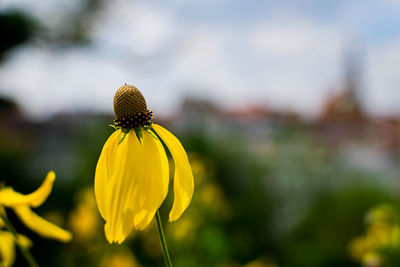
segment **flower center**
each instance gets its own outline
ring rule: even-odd
[[[146,101],[140,91],[134,86],[125,84],[117,90],[114,99],[114,111],[116,118],[114,121],[114,125],[123,128],[132,128],[150,125],[153,118],[153,112],[147,109]]]

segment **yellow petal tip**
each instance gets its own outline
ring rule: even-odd
[[[51,171],[48,172],[46,178],[47,179],[51,181],[54,181],[56,177],[55,172],[51,170]]]
[[[58,237],[58,240],[62,242],[67,243],[71,241],[73,237],[72,233],[68,231],[64,231],[66,232],[64,233]]]

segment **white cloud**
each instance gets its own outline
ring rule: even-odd
[[[367,96],[366,99],[369,110],[373,113],[380,114],[380,115],[398,113],[400,112],[400,77],[399,73],[400,65],[400,38],[393,40],[389,40],[383,43],[376,45],[370,46],[367,56],[367,61],[365,73],[366,85],[366,92]]]
[[[318,35],[324,31],[319,30],[315,25],[305,25],[297,24],[285,25],[274,23],[261,23],[259,26],[250,31],[249,38],[249,43],[261,56],[265,53],[270,54],[276,54],[280,55],[284,54],[289,55],[295,55],[302,54],[308,50]]]
[[[258,66],[257,76],[260,80],[259,84],[264,90],[266,95],[279,105],[290,106],[299,112],[309,114],[317,112],[329,89],[342,79],[341,72],[343,65],[342,59],[343,47],[342,33],[332,26],[321,26],[317,24],[306,23],[301,21],[292,21],[284,24],[268,23],[261,24],[249,33],[249,51],[253,51],[254,57],[257,58]]]
[[[115,90],[129,75],[121,68],[117,68],[115,63],[102,60],[89,50],[84,48],[71,49],[64,51],[53,51],[37,49],[38,48],[27,47],[13,56],[5,66],[1,68],[0,77],[2,81],[2,92],[17,99],[29,116],[38,118],[62,111],[72,111],[78,109],[105,111],[111,111],[112,98]]]
[[[254,26],[253,30],[241,29],[231,29],[219,27],[205,28],[186,37],[185,45],[175,59],[175,63],[171,65],[171,73],[177,75],[176,81],[194,85],[199,90],[194,94],[210,97],[223,104],[229,106],[250,103],[266,104],[279,108],[292,109],[308,116],[318,112],[328,91],[341,79],[342,57],[342,42],[340,32],[331,27],[323,27],[312,24],[301,24],[296,21],[285,25],[264,22]]]
[[[91,32],[91,36],[94,41],[104,46],[109,46],[121,50],[121,49],[127,53],[135,53],[144,56],[150,55],[163,47],[174,37],[176,28],[172,17],[167,10],[163,10],[157,6],[149,4],[146,2],[133,2],[121,0],[107,2],[103,13],[99,18],[98,23]],[[114,51],[117,53],[120,51]]]
[[[0,77],[3,81],[3,92],[18,99],[32,116],[42,116],[48,112],[56,112],[79,109],[112,110],[111,101],[115,90],[124,82],[132,81],[147,92],[144,94],[151,98],[151,106],[163,112],[176,110],[176,106],[182,96],[193,95],[212,99],[224,106],[243,105],[250,103],[267,104],[277,107],[291,109],[309,115],[317,111],[328,89],[339,77],[341,44],[339,35],[331,29],[308,24],[302,25],[295,23],[285,25],[262,23],[253,30],[218,27],[204,27],[191,31],[185,31],[184,27],[166,27],[170,29],[150,37],[136,33],[135,38],[123,38],[124,30],[118,30],[118,24],[111,23],[117,14],[113,15],[95,30],[96,42],[92,47],[52,51],[28,48],[17,53],[1,70]],[[171,45],[179,47],[167,57],[153,55],[155,49],[161,49],[161,55],[170,52],[162,46],[155,48],[145,44],[173,38],[175,31],[185,32]],[[143,55],[144,61],[153,61],[154,64],[164,66],[157,68],[146,68],[142,61],[132,61],[123,48],[131,46]],[[121,20],[123,27],[129,27],[137,18],[128,16]],[[112,29],[116,30],[113,36]]]

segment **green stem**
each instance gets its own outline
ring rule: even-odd
[[[168,267],[172,267],[172,265],[166,242],[165,236],[164,234],[160,216],[159,212],[157,209],[156,215],[156,219],[157,229],[161,245],[164,258],[165,266]]]
[[[18,237],[18,235],[15,229],[12,225],[10,221],[8,219],[4,208],[0,206],[0,217],[3,221],[5,226],[9,232],[13,235],[16,244],[17,244],[30,267],[39,267],[38,263],[36,261],[32,255],[29,251],[20,241]]]

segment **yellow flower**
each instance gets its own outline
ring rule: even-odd
[[[114,110],[116,117],[113,124],[118,128],[109,138],[103,148],[97,164],[95,176],[95,193],[97,205],[101,215],[106,222],[105,227],[105,233],[107,240],[111,243],[122,243],[133,229],[142,230],[147,227],[167,195],[169,179],[169,169],[167,156],[160,139],[165,143],[173,158],[175,167],[174,180],[174,201],[169,217],[170,222],[176,221],[182,214],[190,203],[194,189],[193,176],[186,152],[177,138],[161,126],[152,123],[152,112],[147,109],[146,103],[140,91],[135,86],[123,85],[117,92],[114,98]]]
[[[261,256],[261,257],[248,263],[243,266],[246,267],[277,267],[279,266],[269,260],[268,258]]]
[[[75,241],[89,241],[96,237],[98,233],[98,227],[100,224],[100,219],[98,215],[93,189],[92,187],[88,187],[83,189],[78,193],[77,198],[77,204],[75,208],[71,211],[69,220],[69,224],[71,229],[74,234]]]
[[[31,207],[38,207],[46,200],[52,189],[53,184],[55,180],[55,173],[51,170],[47,175],[45,180],[39,188],[34,192],[28,195],[24,195],[15,191],[10,187],[5,187],[0,190],[0,206],[4,206],[13,209],[16,214],[19,218],[27,227],[36,232],[43,237],[48,238],[52,238],[64,242],[68,242],[72,237],[71,233],[47,221],[36,214],[31,209]]]
[[[10,232],[6,231],[1,231],[0,229],[0,266],[5,267],[7,267],[12,266],[15,260],[15,241],[14,237]],[[18,240],[23,246],[28,248],[32,246],[32,241],[31,243],[30,239],[23,235],[18,234]]]
[[[382,266],[382,260],[381,256],[377,253],[372,252],[370,253],[365,254],[362,260],[362,266],[369,267],[378,267]]]
[[[100,267],[140,267],[140,265],[137,261],[135,257],[129,250],[125,249],[117,251],[115,251],[110,253],[104,254],[100,262]]]

